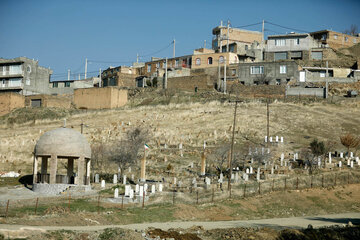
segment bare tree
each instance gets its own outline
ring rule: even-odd
[[[137,159],[140,149],[144,148],[144,145],[150,137],[149,132],[143,129],[139,128],[135,128],[128,131],[125,138],[109,146],[108,155],[108,159],[113,162],[117,164],[121,171],[121,174],[123,174],[124,170],[129,167],[136,164],[138,159]]]
[[[91,167],[92,169],[101,171],[102,172],[106,167],[108,162],[107,161],[107,145],[102,142],[96,142],[91,145],[92,152]]]
[[[254,83],[257,83],[259,85],[265,85],[263,84],[269,85],[269,84],[271,80],[270,76],[269,78],[267,74],[263,74],[256,76],[256,78],[254,79]]]
[[[340,140],[343,146],[344,145],[347,149],[348,153],[350,152],[350,148],[357,148],[360,144],[360,138],[357,137],[349,133],[348,134],[341,136],[340,135]]]
[[[351,24],[350,28],[343,31],[343,33],[355,36],[358,32],[358,26],[355,24]]]

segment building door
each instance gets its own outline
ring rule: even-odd
[[[42,101],[41,103],[41,99],[31,99],[31,107],[41,107]]]

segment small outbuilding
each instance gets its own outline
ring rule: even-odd
[[[34,151],[33,176],[33,190],[41,187],[36,184],[43,184],[54,185],[61,184],[61,188],[54,186],[54,188],[58,190],[70,185],[90,185],[90,169],[91,149],[86,137],[76,130],[63,127],[46,132],[42,135],[36,144]],[[38,166],[41,161],[41,166],[40,173],[38,173]],[[61,166],[65,169],[60,169],[59,166]],[[50,169],[48,172],[48,166]]]

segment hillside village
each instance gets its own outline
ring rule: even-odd
[[[263,32],[252,31],[225,26],[221,24],[213,29],[212,49],[202,48],[193,50],[192,54],[184,56],[175,56],[175,39],[172,43],[174,48],[174,57],[164,59],[153,57],[147,62],[134,62],[132,66],[124,66],[110,67],[102,72],[97,77],[87,78],[85,73],[84,79],[73,80],[52,81],[52,70],[40,66],[39,62],[25,57],[19,57],[12,59],[0,59],[0,69],[2,73],[0,90],[1,96],[0,116],[8,113],[15,108],[24,107],[52,107],[98,109],[112,108],[122,106],[127,102],[126,93],[127,89],[145,88],[169,89],[191,91],[210,91],[214,90],[224,93],[231,93],[235,88],[243,86],[243,90],[255,85],[271,85],[280,86],[273,88],[287,96],[306,96],[327,97],[332,84],[350,84],[355,90],[359,90],[356,84],[360,78],[359,61],[360,37],[327,30],[323,30],[309,33],[298,33],[292,32],[281,35],[269,35],[265,40]],[[101,89],[107,87],[117,87],[118,91]],[[326,83],[331,85],[326,90]]]
[[[0,60],[0,235],[33,239],[149,239],[241,239],[245,236],[255,239],[291,239],[302,234],[311,234],[322,226],[335,226],[336,231],[351,231],[354,235],[358,234],[359,215],[360,153],[360,100],[357,96],[360,89],[360,35],[324,30],[307,33],[292,32],[264,37],[264,32],[234,28],[222,22],[213,28],[211,46],[192,50],[188,55],[176,56],[176,40],[172,41],[173,57],[134,62],[131,66],[110,66],[96,76],[72,79],[53,81],[53,70],[40,66],[41,61],[23,57]],[[320,219],[306,217],[324,214],[344,214],[349,217],[335,216]],[[276,219],[277,223],[260,222],[262,218]],[[115,225],[127,226],[127,230],[113,229]],[[284,232],[283,228],[294,228],[293,232]],[[16,227],[32,225],[32,229]],[[349,228],[337,228],[340,223]],[[234,222],[233,226],[227,225],[226,221]]]

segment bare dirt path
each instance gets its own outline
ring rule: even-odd
[[[194,226],[203,226],[203,228],[207,230],[221,228],[252,227],[266,227],[278,229],[289,228],[306,228],[310,223],[314,228],[319,227],[338,225],[346,224],[350,221],[354,224],[360,224],[360,213],[342,213],[340,214],[336,214],[312,216],[301,217],[283,218],[262,219],[256,220],[223,221],[205,222],[198,222],[194,221],[184,222],[172,222],[158,223],[160,222],[123,225],[108,225],[86,226],[28,226],[22,225],[0,224],[0,232],[28,230],[32,231],[63,230],[84,231],[86,232],[102,230],[106,228],[121,228],[135,230],[144,230],[150,227],[155,228],[159,228],[163,230],[167,230],[171,228],[181,228],[185,229]]]

